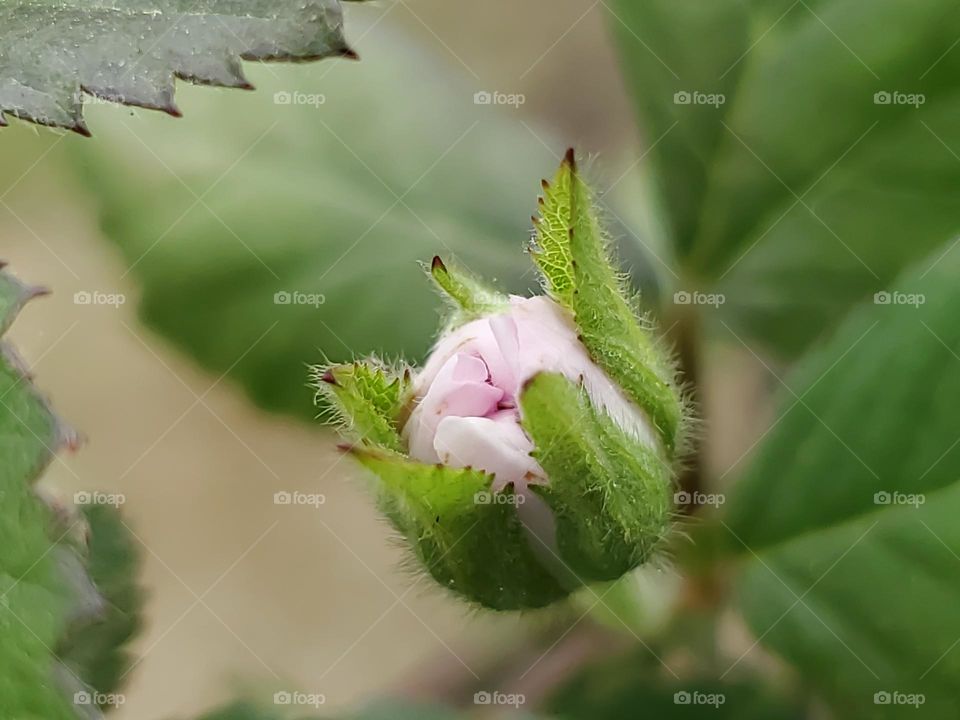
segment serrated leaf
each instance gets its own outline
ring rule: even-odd
[[[648,560],[668,529],[672,512],[672,469],[656,450],[628,437],[610,418],[593,407],[585,391],[560,375],[540,373],[521,392],[522,425],[537,447],[532,454],[547,473],[551,483],[533,489],[552,508],[556,521],[556,540],[561,559],[584,581],[614,580]]]
[[[646,133],[670,221],[672,238],[688,275],[722,294],[726,301],[709,316],[761,341],[786,358],[797,356],[810,342],[835,326],[853,304],[888,286],[905,266],[923,257],[957,233],[960,223],[960,200],[954,189],[960,184],[960,127],[955,121],[960,102],[960,57],[953,47],[960,29],[960,8],[951,0],[829,0],[798,2],[791,0],[719,0],[706,6],[696,0],[618,1],[612,21]],[[725,96],[721,104],[706,103],[710,94]]]
[[[0,125],[4,124],[3,113],[45,125],[68,128],[89,135],[83,116],[84,93],[116,102],[161,110],[179,116],[173,97],[176,77],[207,85],[250,88],[240,60],[313,60],[330,56],[354,56],[343,36],[340,0],[315,0],[268,2],[261,0],[137,0],[121,3],[104,0],[60,0],[54,3],[37,0],[12,0],[0,6]]]
[[[470,602],[499,610],[508,610],[543,607],[567,595],[570,589],[564,589],[539,560],[518,515],[516,503],[495,500],[495,494],[491,492],[492,476],[476,470],[418,463],[393,453],[355,448],[351,454],[379,478],[382,507],[400,532],[406,536],[418,559],[439,584]],[[508,489],[498,495],[508,497],[513,490]]]
[[[904,296],[859,307],[823,348],[799,364],[796,375],[787,378],[778,419],[729,503],[727,541],[746,556],[746,568],[738,592],[748,622],[761,641],[796,664],[803,674],[851,716],[890,717],[950,717],[960,712],[956,691],[960,678],[960,655],[953,646],[960,633],[956,608],[960,600],[960,527],[955,520],[960,510],[960,447],[956,441],[960,417],[956,400],[960,393],[960,290],[960,251],[936,252],[896,282]],[[913,703],[889,700],[895,693],[926,696],[919,716]]]
[[[401,411],[408,398],[410,379],[408,370],[394,371],[372,361],[359,361],[349,364],[316,367],[314,371],[314,384],[317,389],[317,400],[319,406],[330,408],[340,429],[348,437],[358,442],[400,452],[404,449],[400,436]]]
[[[138,581],[141,564],[141,557],[133,538],[116,509],[107,505],[83,505],[83,513],[89,528],[89,547],[87,551],[87,564],[89,576],[102,599],[102,609],[95,621],[71,630],[59,650],[59,654],[65,663],[88,685],[104,695],[115,694],[121,685],[122,677],[131,665],[132,659],[127,645],[141,628],[144,593]]]
[[[0,716],[7,718],[43,718],[47,720],[70,720],[80,716],[67,695],[67,686],[82,687],[67,675],[51,648],[56,647],[75,611],[67,557],[56,552],[57,538],[50,535],[54,520],[50,509],[34,492],[34,483],[60,447],[69,439],[45,401],[36,393],[12,348],[4,342],[0,343],[0,518]],[[0,271],[0,329],[6,330],[24,303],[37,292]]]
[[[593,358],[647,414],[669,451],[673,453],[682,441],[684,409],[667,351],[659,346],[648,323],[638,316],[627,300],[626,280],[615,271],[589,189],[579,175],[572,150],[569,150],[552,184],[545,182],[539,218],[535,218],[537,237],[531,255],[544,277],[547,291],[557,301],[572,311],[583,343]]]

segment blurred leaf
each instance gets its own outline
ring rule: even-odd
[[[69,435],[31,385],[25,368],[5,341],[0,346],[0,524],[0,717],[63,720],[78,717],[89,708],[74,708],[69,699],[74,689],[82,690],[81,683],[69,677],[50,648],[55,647],[75,612],[72,578],[75,567],[68,552],[56,553],[57,538],[50,536],[54,518],[48,506],[34,494],[34,484],[57,450],[69,441]],[[38,293],[5,273],[0,273],[0,334],[7,330],[24,303]]]
[[[432,705],[417,704],[396,700],[375,702],[359,711],[343,713],[333,716],[345,720],[453,720],[460,716],[453,711]],[[205,715],[199,720],[278,720],[289,717],[287,713],[278,712],[277,708],[267,708],[246,702],[238,702]],[[298,716],[300,720],[311,720],[305,716]],[[315,720],[319,720],[319,716],[311,716]]]
[[[960,125],[955,121],[960,105],[960,53],[950,52],[960,30],[960,6],[950,0],[809,0],[719,0],[708,7],[693,0],[640,2],[616,2],[623,55],[650,144],[661,138],[651,153],[659,175],[676,246],[691,277],[717,283],[727,299],[717,315],[784,354],[794,354],[839,319],[854,302],[884,287],[908,263],[922,257],[960,230]],[[724,94],[726,102],[709,104],[709,94]]]
[[[113,101],[180,114],[173,102],[176,78],[185,78],[201,84],[249,88],[239,60],[311,60],[334,55],[353,55],[342,34],[342,13],[339,0],[308,0],[304,2],[268,2],[264,0],[130,0],[119,5],[97,0],[57,0],[51,3],[34,0],[11,0],[0,6],[0,125],[5,125],[3,112],[42,124],[67,128],[89,135],[83,119],[84,93]]]
[[[702,718],[748,720],[800,720],[806,716],[802,708],[792,700],[779,694],[770,682],[748,681],[724,682],[717,680],[716,676],[680,681],[672,678],[657,679],[663,669],[647,649],[643,649],[634,656],[609,658],[586,668],[554,693],[546,705],[552,716],[568,720],[632,720],[637,717],[662,718]]]
[[[960,419],[960,323],[960,250],[938,251],[895,284],[904,295],[857,309],[827,346],[801,363],[783,398],[783,409],[728,507],[729,541],[745,553],[748,564],[738,592],[748,620],[759,639],[790,660],[854,716],[916,716],[913,705],[874,705],[874,693],[924,693],[927,717],[956,716],[959,711],[960,652],[954,652],[960,633],[960,524],[960,447],[957,436]]]
[[[370,353],[417,358],[425,351],[437,325],[438,301],[419,264],[436,254],[455,255],[463,267],[518,292],[536,284],[522,251],[529,229],[534,181],[552,162],[519,123],[507,122],[496,107],[474,105],[473,90],[436,70],[438,62],[379,30],[363,63],[281,69],[261,68],[259,95],[185,93],[190,117],[174,124],[159,116],[143,116],[133,125],[117,111],[98,120],[110,128],[111,142],[76,145],[86,182],[100,201],[105,229],[143,285],[141,312],[144,320],[213,371],[238,377],[259,405],[311,418],[315,413],[306,385],[308,362],[349,360]]]
[[[143,591],[138,582],[141,563],[133,537],[124,524],[118,511],[109,505],[89,505],[83,507],[89,530],[88,566],[90,577],[105,602],[103,611],[97,621],[70,632],[59,653],[64,662],[88,684],[102,694],[116,693],[121,684],[121,677],[133,662],[127,645],[140,629],[142,622]]]

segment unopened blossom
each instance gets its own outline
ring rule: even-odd
[[[493,491],[499,491],[511,483],[520,492],[529,484],[547,484],[547,474],[530,455],[534,445],[522,427],[518,395],[526,382],[540,372],[558,372],[576,383],[582,383],[594,404],[616,420],[617,424],[637,440],[653,447],[655,440],[647,418],[591,359],[579,338],[571,314],[547,296],[524,298],[512,296],[502,312],[470,321],[441,338],[414,383],[415,408],[403,430],[412,458],[425,462],[480,469],[494,475]]]

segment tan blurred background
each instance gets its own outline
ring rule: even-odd
[[[531,629],[516,616],[474,615],[401,568],[402,556],[357,479],[338,461],[329,436],[319,429],[257,412],[234,386],[203,373],[140,326],[135,317],[137,289],[118,254],[101,236],[90,203],[55,162],[67,144],[84,141],[71,135],[54,144],[38,134],[35,146],[49,151],[19,179],[7,176],[0,206],[0,253],[19,277],[54,288],[55,295],[32,304],[15,326],[13,337],[62,415],[89,439],[83,450],[52,465],[45,482],[69,494],[79,489],[101,489],[126,495],[125,517],[144,545],[148,625],[134,647],[143,658],[132,674],[119,720],[189,716],[246,690],[286,688],[325,694],[329,712],[397,687],[432,681],[423,674],[479,675],[497,647],[516,644]],[[603,6],[584,0],[532,0],[525,2],[450,3],[444,0],[410,0],[347,7],[347,29],[358,51],[377,41],[377,28],[408,31],[423,45],[488,85],[528,95],[519,117],[545,122],[562,139],[624,166],[623,148],[635,148],[632,111],[621,85],[606,27],[611,20]],[[75,305],[74,291],[117,288],[128,300],[119,308]],[[319,508],[274,506],[273,493],[282,490],[322,493],[327,501]],[[361,38],[350,33],[351,19],[361,14],[378,20]],[[740,449],[721,433],[716,444],[730,447],[729,466]]]

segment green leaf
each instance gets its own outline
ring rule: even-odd
[[[663,669],[650,651],[644,648],[632,655],[611,657],[584,668],[552,694],[547,703],[551,716],[565,720],[631,720],[638,717],[638,708],[642,708],[643,717],[673,719],[711,718],[715,720],[799,720],[808,717],[801,704],[771,683],[757,678],[724,682],[713,676],[657,679]]]
[[[543,607],[569,594],[541,563],[518,515],[517,503],[511,502],[512,488],[495,494],[491,490],[492,476],[476,470],[418,463],[393,453],[356,447],[351,450],[352,455],[379,478],[382,508],[408,540],[420,562],[440,585],[470,601],[495,610],[508,610]]]
[[[537,447],[532,453],[551,479],[549,485],[532,488],[552,509],[556,519],[556,535],[558,551],[563,560],[583,582],[614,580],[648,560],[668,530],[672,511],[672,468],[655,450],[629,437],[607,416],[593,407],[585,391],[559,374],[541,373],[533,378],[521,392],[522,425]]]
[[[443,64],[387,33],[382,24],[371,30],[363,64],[331,64],[323,74],[311,68],[285,67],[275,75],[258,68],[258,104],[236,94],[212,94],[185,87],[189,116],[175,124],[147,115],[131,125],[123,113],[100,107],[100,123],[110,131],[111,141],[73,144],[85,184],[100,202],[105,230],[122,251],[126,266],[143,287],[140,309],[144,321],[217,375],[225,373],[239,381],[260,405],[312,420],[316,410],[304,389],[306,367],[322,356],[334,364],[369,354],[415,361],[426,351],[436,330],[436,298],[418,263],[442,252],[476,275],[491,278],[514,293],[534,285],[521,247],[529,232],[528,184],[531,174],[545,171],[553,163],[526,130],[490,106],[479,121],[470,86],[440,72]],[[299,101],[278,108],[271,97],[277,92]],[[312,96],[317,105],[298,102]]]
[[[83,510],[89,529],[89,548],[87,552],[87,563],[90,578],[102,597],[103,609],[96,621],[72,630],[60,647],[59,653],[63,660],[84,682],[104,695],[115,694],[121,685],[122,677],[131,665],[132,659],[127,645],[141,628],[144,593],[138,582],[141,565],[141,558],[133,538],[116,509],[107,505],[86,505]]]
[[[692,280],[714,283],[727,301],[712,315],[790,357],[834,325],[853,304],[889,284],[906,265],[926,255],[960,230],[960,128],[954,120],[960,106],[960,54],[952,51],[960,24],[960,7],[950,0],[821,0],[805,2],[719,0],[706,9],[696,0],[633,2],[620,0],[615,6],[623,59],[651,145],[655,170],[661,178],[675,245]],[[674,103],[676,91],[726,95],[721,105]]]
[[[400,423],[403,406],[407,402],[410,382],[409,370],[394,371],[372,361],[358,361],[350,364],[327,366],[319,366],[314,369],[314,379],[319,406],[330,408],[342,433],[361,443],[385,448],[397,452],[404,450],[400,435]]]
[[[78,711],[89,708],[74,708],[68,694],[83,687],[60,662],[51,650],[65,633],[71,617],[78,610],[71,580],[76,577],[73,551],[58,552],[58,538],[53,535],[54,519],[50,508],[36,496],[33,485],[59,449],[70,442],[70,435],[31,385],[27,373],[9,344],[0,344],[0,548],[0,717],[66,720],[79,717]],[[0,332],[7,329],[24,303],[39,292],[0,272]]]
[[[202,84],[239,88],[252,88],[243,73],[241,60],[313,60],[330,56],[356,57],[342,35],[342,10],[338,0],[318,0],[270,2],[259,0],[136,0],[120,3],[101,0],[11,0],[0,5],[0,125],[5,124],[3,113],[49,126],[65,127],[89,136],[82,112],[88,96],[164,111],[177,117],[180,113],[173,101],[176,77]]]
[[[874,693],[925,694],[925,717],[949,717],[960,712],[956,691],[960,678],[960,655],[953,646],[960,633],[956,608],[960,598],[960,525],[960,446],[956,440],[960,417],[956,400],[960,395],[960,284],[960,251],[936,252],[893,285],[901,295],[880,296],[877,303],[859,307],[825,347],[801,363],[795,376],[788,378],[779,416],[728,506],[729,542],[745,554],[748,563],[738,591],[752,631],[766,644],[790,660],[852,716],[916,716],[913,705],[874,703]]]
[[[675,371],[664,348],[660,347],[648,323],[640,318],[628,302],[626,279],[617,275],[588,188],[578,174],[573,150],[569,150],[552,184],[544,180],[544,195],[540,201],[540,218],[535,217],[536,239],[530,252],[544,278],[547,291],[556,301],[572,311],[583,343],[592,357],[648,415],[671,454],[682,444],[684,413],[683,403],[674,379]]]

